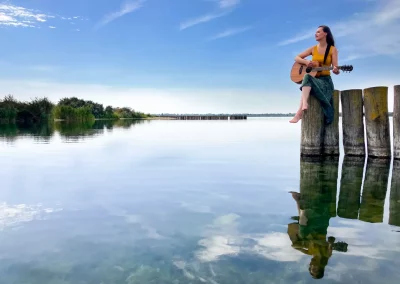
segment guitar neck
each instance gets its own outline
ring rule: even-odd
[[[316,67],[311,70],[314,71],[319,71],[317,72],[321,71],[324,71],[333,70],[334,67],[330,66],[332,67]],[[341,66],[338,66],[338,69],[341,69]]]

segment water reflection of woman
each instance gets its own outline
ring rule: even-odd
[[[322,278],[324,275],[325,268],[328,263],[328,259],[331,257],[335,238],[331,237],[326,240],[328,226],[330,217],[329,206],[321,200],[315,200],[315,198],[306,199],[302,197],[300,193],[294,192],[290,192],[293,198],[296,202],[299,215],[298,218],[298,222],[292,223],[288,225],[288,235],[292,242],[292,247],[301,252],[308,255],[312,255],[312,257],[309,268],[309,272],[313,278],[318,279]]]

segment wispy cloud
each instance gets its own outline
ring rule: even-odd
[[[311,29],[306,32],[295,35],[295,36],[288,39],[282,41],[277,44],[280,46],[288,45],[290,44],[299,42],[307,39],[312,38],[313,34],[315,31],[315,29]]]
[[[356,13],[349,20],[333,23],[330,26],[335,38],[340,38],[339,44],[346,53],[346,60],[352,60],[363,57],[367,57],[381,54],[388,55],[400,54],[400,36],[397,35],[400,28],[400,1],[396,0],[387,0],[384,6],[379,2],[375,11],[366,13]],[[281,46],[295,43],[312,38],[314,34],[316,27],[278,43]]]
[[[195,18],[190,19],[185,21],[180,24],[180,30],[183,30],[196,25],[209,22],[209,21],[225,16],[231,12],[232,12],[235,7],[240,3],[240,0],[216,0],[212,2],[216,2],[218,7],[216,11],[205,14]]]
[[[219,2],[219,6],[222,8],[228,8],[233,7],[239,4],[240,0],[216,0]]]
[[[55,25],[49,23],[50,21],[54,22],[56,20],[72,20],[72,17],[66,17],[55,14],[51,14],[40,11],[39,10],[31,9],[6,3],[2,3],[4,4],[0,4],[0,27],[22,27],[37,28],[46,27],[51,29],[55,29]],[[74,16],[73,19],[78,19],[85,20],[79,16]]]
[[[212,40],[228,37],[242,33],[247,31],[253,28],[254,27],[249,26],[245,26],[247,27],[235,28],[228,29],[210,38]]]
[[[46,65],[34,65],[36,66],[31,66],[27,68],[33,70],[35,71],[46,72],[53,72],[57,70],[58,68],[56,66]]]
[[[39,23],[44,23],[50,18],[54,18],[55,16],[48,15],[31,9],[26,9],[26,8],[9,4],[0,4],[0,26],[23,27],[33,27],[31,28],[37,27]]]
[[[118,11],[105,15],[102,20],[98,23],[97,28],[106,25],[111,22],[123,16],[133,12],[143,7],[144,2],[146,2],[146,0],[137,0],[135,1],[128,1],[121,5],[121,7]]]
[[[191,19],[181,23],[180,26],[180,30],[183,30],[196,25],[199,24],[208,22],[212,20],[226,15],[228,13],[209,13],[211,14],[206,14],[196,18]]]

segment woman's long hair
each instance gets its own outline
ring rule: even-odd
[[[335,43],[333,35],[329,27],[325,25],[322,25],[318,27],[322,27],[324,32],[327,33],[326,40],[328,45],[333,46],[335,46]]]
[[[325,25],[322,25],[318,27],[322,27],[323,31],[328,34],[327,35],[326,37],[327,45],[328,45],[324,56],[324,64],[325,64],[329,51],[331,48],[331,46],[335,46],[335,43],[334,38],[331,31],[329,27]]]

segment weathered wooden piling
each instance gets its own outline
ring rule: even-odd
[[[337,211],[337,215],[342,218],[349,219],[358,219],[358,215],[360,206],[360,200],[364,169],[365,157],[345,155],[342,166],[342,171],[340,189],[338,205]]]
[[[389,217],[388,224],[396,226],[400,226],[400,160],[393,160],[392,175],[391,187],[390,194]]]
[[[384,157],[386,158],[391,157],[390,128],[389,127],[388,102],[388,87],[382,86],[378,87],[373,87],[364,89],[364,103],[366,127],[368,157]]]
[[[325,126],[323,142],[323,154],[326,155],[340,155],[339,142],[339,91],[335,90],[333,94],[334,117],[334,119],[332,123],[328,125]]]
[[[319,102],[314,96],[310,95],[308,105],[308,109],[303,113],[303,117],[301,123],[301,156],[319,156],[323,154],[324,138],[324,116],[322,108]]]
[[[360,209],[359,220],[372,223],[383,223],[384,206],[387,190],[391,159],[372,158],[368,157],[367,162],[366,170],[365,179],[363,187],[362,198]]]
[[[341,91],[342,120],[343,143],[344,153],[345,155],[358,156],[365,156],[366,151],[365,148],[364,130],[363,107],[363,98],[361,89],[353,89],[351,90],[347,90]]]
[[[400,159],[400,85],[395,85],[394,88],[394,99],[393,120],[393,153],[394,159]]]

